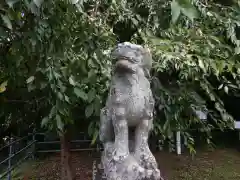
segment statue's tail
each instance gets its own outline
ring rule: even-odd
[[[111,141],[114,141],[114,136],[113,127],[110,114],[108,109],[105,106],[102,110],[101,108],[100,117],[100,130],[99,135],[100,141],[104,144]]]

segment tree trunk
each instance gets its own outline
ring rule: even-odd
[[[63,133],[65,134],[61,134],[60,138],[61,142],[61,179],[64,180],[73,180],[73,176],[72,172],[70,152],[70,143],[69,134],[67,133]]]

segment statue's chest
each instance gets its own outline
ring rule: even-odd
[[[132,87],[129,91],[129,93],[127,96],[125,100],[126,109],[127,113],[126,113],[128,118],[132,120],[137,119],[141,119],[145,117],[146,111],[148,107],[149,101],[149,93],[148,89],[144,88],[140,86],[134,86],[136,87]]]
[[[149,94],[147,90],[140,86],[135,86],[131,88],[130,87],[129,93],[129,97],[128,97],[130,101],[131,102],[128,102],[130,106],[141,107],[143,108],[148,98],[148,94]]]
[[[150,97],[151,95],[150,85],[148,81],[144,78],[140,81],[136,81],[133,79],[128,78],[131,81],[127,81],[124,79],[118,79],[117,83],[114,86],[111,91],[111,98],[112,102],[110,106],[112,107],[116,106],[116,108],[120,106],[121,107],[125,109],[125,114],[127,119],[130,126],[135,126],[140,121],[143,119],[149,118],[149,113],[151,110],[150,99],[153,97]]]

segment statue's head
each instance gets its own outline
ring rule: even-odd
[[[150,76],[150,72],[149,74],[152,64],[152,59],[150,51],[148,48],[145,48],[139,45],[128,43],[130,42],[126,42],[118,44],[117,48],[112,52],[112,56],[115,61],[115,71],[121,71],[122,73],[125,72],[135,73],[140,70],[142,70],[143,71],[145,76],[148,77]]]

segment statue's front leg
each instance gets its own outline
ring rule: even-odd
[[[153,121],[151,120],[142,120],[136,129],[135,140],[136,145],[135,146],[135,158],[137,159],[141,166],[142,166],[147,169],[157,169],[157,163],[154,157],[149,148],[148,141],[148,136],[153,124]]]
[[[113,122],[115,137],[115,147],[114,160],[118,161],[121,160],[125,159],[129,154],[128,139],[128,125],[125,114],[125,109],[119,107],[114,110],[114,112]]]

